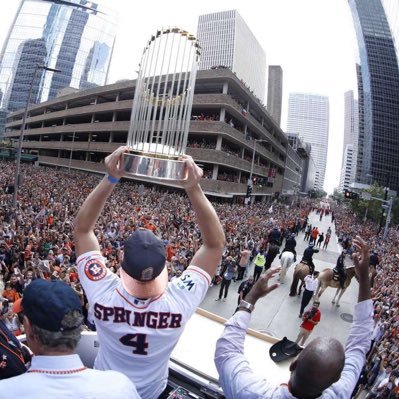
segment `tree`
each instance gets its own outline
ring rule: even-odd
[[[372,220],[378,223],[380,219],[382,210],[381,206],[383,202],[376,200],[371,199],[369,200],[364,200],[360,197],[359,199],[350,201],[350,204],[352,211],[361,217],[364,217],[368,220]],[[369,193],[372,197],[384,199],[385,192],[383,187],[379,186],[378,183],[374,183],[374,184],[364,191]],[[399,214],[399,207],[398,209],[398,216]]]
[[[341,192],[336,188],[335,188],[333,193],[331,197],[335,200],[336,200],[338,204],[341,204],[344,198],[344,196],[342,192]]]

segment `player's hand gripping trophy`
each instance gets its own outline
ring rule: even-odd
[[[148,42],[143,52],[136,84],[127,143],[128,151],[123,154],[124,176],[142,176],[148,178],[167,180],[184,180],[186,175],[184,160],[190,121],[195,82],[200,52],[200,48],[197,39],[187,32],[177,28],[170,28],[157,31]]]

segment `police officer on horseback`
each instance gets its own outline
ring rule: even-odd
[[[313,262],[313,254],[319,252],[319,250],[314,248],[314,242],[313,242],[309,244],[309,245],[305,250],[303,254],[303,256],[301,262],[306,264],[308,265],[310,274],[313,274],[314,272],[315,266]]]
[[[295,241],[296,234],[294,233],[293,232],[287,240],[286,240],[284,249],[282,251],[279,257],[281,260],[281,257],[282,253],[287,252],[285,251],[290,252],[294,254],[294,263],[296,260],[296,256],[297,254],[295,249],[296,247],[296,239]]]
[[[334,273],[335,271],[338,275],[338,277],[341,289],[344,289],[344,285],[346,280],[346,273],[344,261],[345,261],[345,253],[343,250],[342,252],[338,258],[337,261],[336,266],[334,269]]]

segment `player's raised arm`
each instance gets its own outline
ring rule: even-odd
[[[112,191],[115,185],[123,175],[122,160],[123,153],[127,151],[127,147],[120,147],[104,159],[107,174],[90,194],[85,201],[79,211],[74,224],[74,236],[76,247],[77,256],[90,251],[99,250],[99,246],[98,241],[93,231],[98,218],[103,210],[105,203]]]
[[[214,275],[217,267],[220,262],[225,243],[225,236],[221,224],[214,208],[204,194],[199,184],[199,182],[203,174],[202,169],[196,165],[191,157],[187,156],[185,160],[187,171],[187,178],[182,184],[190,200],[196,216],[196,220],[200,228],[203,244],[195,254],[192,260],[191,264],[196,266],[204,270],[210,275]]]

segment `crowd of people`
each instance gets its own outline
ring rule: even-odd
[[[16,336],[23,332],[23,326],[12,306],[21,298],[25,289],[36,279],[63,281],[79,295],[87,327],[93,328],[87,298],[83,291],[77,268],[77,254],[73,234],[74,221],[81,205],[100,179],[98,175],[77,171],[27,165],[22,165],[22,180],[16,208],[12,206],[12,195],[6,194],[0,190],[0,288],[3,293],[2,305],[2,319]],[[170,192],[123,181],[114,190],[97,221],[94,232],[107,267],[112,272],[118,274],[125,250],[125,244],[128,237],[139,228],[151,230],[161,237],[166,249],[166,260],[169,282],[181,275],[186,269],[203,242],[203,237],[195,219],[193,210],[185,194],[177,191]],[[378,233],[378,227],[371,222],[362,223],[346,208],[335,205],[333,209],[337,235],[343,247],[351,248],[353,239],[357,234],[366,239],[370,248],[377,251],[378,261],[374,266],[375,274],[373,292],[375,329],[373,336],[373,346],[369,352],[358,390],[367,389],[371,398],[393,398],[391,392],[396,392],[398,381],[395,374],[399,368],[399,320],[398,307],[399,275],[397,247],[399,235],[395,229],[390,229],[387,240],[383,241]],[[318,207],[316,200],[303,199],[292,207],[276,203],[271,208],[269,204],[259,204],[250,208],[239,204],[217,202],[213,203],[225,235],[225,247],[218,273],[222,278],[228,264],[239,265],[243,250],[254,249],[261,252],[267,249],[267,237],[274,226],[278,226],[282,233],[296,231],[297,227],[304,228],[309,211]],[[15,169],[12,163],[0,161],[0,188],[12,185]]]
[[[376,398],[399,398],[399,309],[398,305],[399,297],[399,252],[398,248],[399,240],[399,232],[394,228],[389,228],[386,241],[382,239],[382,232],[379,225],[371,221],[360,221],[349,208],[339,207],[335,208],[335,223],[337,236],[343,248],[351,249],[352,239],[355,235],[359,234],[367,240],[372,251],[370,266],[372,274],[374,313],[374,328],[372,346],[368,354],[366,363],[363,370],[358,392],[360,393],[362,388],[368,391],[367,399]]]

